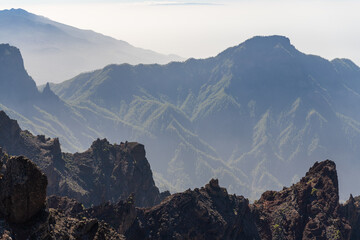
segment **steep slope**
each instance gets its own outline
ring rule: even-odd
[[[349,60],[339,59],[329,61],[317,56],[303,54],[294,47],[286,37],[278,36],[252,38],[237,46],[228,49],[213,58],[201,60],[191,59],[183,63],[171,63],[163,66],[155,65],[111,65],[91,73],[82,74],[66,82],[51,86],[58,95],[74,108],[91,108],[98,112],[110,112],[115,114],[111,117],[131,124],[143,130],[135,134],[126,130],[122,130],[131,138],[141,139],[150,149],[149,154],[157,162],[151,162],[155,172],[156,180],[175,190],[185,189],[190,186],[202,185],[206,179],[216,176],[228,187],[230,192],[252,193],[251,198],[255,199],[266,189],[279,189],[287,182],[296,181],[306,165],[320,158],[342,159],[339,165],[340,171],[352,172],[360,167],[356,158],[360,153],[356,146],[359,142],[360,103],[360,69]],[[360,191],[353,188],[351,182],[355,180],[351,175],[342,182],[342,193]],[[109,133],[108,138],[113,139],[113,134]]]
[[[73,154],[67,153],[62,153],[58,139],[53,139],[47,138],[43,135],[34,136],[28,131],[22,131],[16,121],[11,119],[2,111],[0,111],[0,146],[8,153],[12,155],[23,155],[33,160],[48,176],[48,194],[56,194],[62,196],[68,196],[76,199],[87,206],[94,204],[99,204],[106,201],[116,201],[119,199],[126,199],[130,194],[134,193],[136,197],[135,205],[140,206],[151,206],[158,203],[166,194],[160,195],[159,191],[154,182],[149,164],[145,156],[144,145],[132,142],[133,143],[110,144],[106,139],[94,141],[90,148],[86,152]]]
[[[136,129],[130,124],[125,123],[115,118],[111,112],[96,112],[90,108],[74,107],[70,106],[53,93],[48,83],[44,88],[42,92],[38,91],[35,83],[25,70],[21,54],[18,49],[7,44],[0,44],[0,94],[0,110],[5,110],[12,118],[16,118],[20,123],[22,127],[36,134],[40,134],[60,138],[64,150],[73,152],[83,150],[87,148],[93,140],[99,137],[105,137],[108,132],[114,132],[109,129],[104,129],[104,126],[115,125],[122,130],[125,126],[129,132],[133,132],[142,131]],[[99,121],[103,121],[104,125],[99,125]],[[87,146],[82,144],[87,142]]]
[[[341,159],[338,165],[341,173],[348,173],[342,182],[341,197],[350,192],[358,193],[351,182],[358,181],[356,172],[360,167],[357,157],[360,153],[358,146],[360,139],[360,85],[360,69],[349,60],[339,59],[330,62],[317,56],[303,54],[294,47],[287,38],[279,36],[265,37],[255,37],[237,46],[228,49],[213,58],[201,60],[191,59],[183,63],[172,63],[165,65],[110,65],[102,69],[80,75],[61,84],[46,86],[38,102],[34,100],[10,107],[4,104],[0,107],[8,112],[11,117],[18,119],[21,126],[37,134],[45,134],[52,137],[57,136],[66,150],[83,151],[94,139],[107,137],[112,143],[118,141],[118,137],[144,143],[148,148],[148,155],[153,168],[155,181],[160,188],[178,191],[204,184],[213,177],[218,178],[230,192],[242,193],[255,200],[266,189],[279,189],[288,182],[296,182],[305,166],[318,159],[324,158]],[[9,55],[3,55],[11,62]],[[51,93],[51,88],[59,97]]]
[[[260,199],[254,203],[253,210],[257,218],[257,224],[260,228],[261,239],[346,239],[350,236],[351,228],[346,220],[342,218],[340,213],[338,181],[335,163],[331,161],[327,160],[319,163],[317,161],[314,165],[299,182],[290,187],[278,192],[270,191],[263,193]]]
[[[79,29],[59,23],[43,17],[35,15],[21,9],[13,9],[0,11],[0,30],[2,33],[0,36],[0,43],[9,43],[18,47],[21,49],[26,59],[26,66],[30,73],[39,83],[54,82],[60,82],[82,72],[100,68],[112,63],[129,63],[133,64],[144,63],[165,63],[176,60],[181,60],[180,57],[173,55],[164,55],[148,50],[137,48],[124,41],[114,39],[92,31]]]

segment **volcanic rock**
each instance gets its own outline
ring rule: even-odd
[[[5,171],[4,177],[0,180],[0,212],[9,222],[16,223],[22,223],[27,221],[45,207],[44,203],[46,196],[47,179],[46,177],[35,164],[25,157],[11,157],[3,156]]]
[[[132,227],[124,234],[130,239],[244,239],[260,239],[249,206],[248,200],[241,196],[229,195],[226,189],[219,186],[218,181],[213,179],[204,187],[200,189],[188,190],[182,193],[174,194],[168,197],[160,204],[154,207],[147,209],[138,209],[138,216]]]
[[[290,187],[278,192],[274,191],[268,191],[262,194],[261,198],[252,205],[253,211],[256,216],[256,223],[258,227],[261,239],[348,239],[349,237],[351,228],[346,220],[342,219],[339,213],[339,206],[338,183],[335,163],[329,160],[318,163],[317,161],[314,165],[298,183]]]
[[[341,207],[341,215],[348,220],[350,225],[351,225],[351,232],[350,239],[353,240],[359,240],[360,238],[360,196],[354,197],[351,194],[349,200],[344,203]]]

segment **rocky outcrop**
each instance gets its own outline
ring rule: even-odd
[[[79,239],[156,239],[262,239],[303,239],[347,239],[358,240],[360,224],[360,197],[352,197],[343,205],[339,205],[338,182],[335,163],[331,161],[316,162],[299,182],[278,192],[274,191],[266,191],[257,202],[250,204],[245,197],[228,194],[227,190],[219,186],[218,180],[213,179],[204,187],[175,194],[167,197],[158,205],[148,208],[135,208],[135,198],[132,193],[126,200],[121,200],[116,203],[107,202],[87,209],[79,202],[68,197],[50,196],[47,200],[48,209],[45,207],[46,177],[31,161],[23,157],[11,157],[1,152],[2,173],[0,197],[0,236],[4,239]],[[129,153],[137,162],[145,161],[143,147],[136,143],[125,143],[118,146]],[[93,155],[100,162],[104,162],[99,155],[99,147],[108,146],[107,152],[117,152],[104,140],[97,140],[87,154]],[[132,164],[123,164],[128,170]]]
[[[268,191],[263,194],[259,200],[254,203],[252,207],[254,212],[261,239],[348,239],[350,234],[351,228],[346,220],[341,217],[339,210],[338,182],[335,163],[331,161],[327,160],[319,163],[317,162],[297,184],[278,192],[272,191]]]
[[[19,49],[8,44],[0,44],[0,102],[8,104],[10,106],[16,105],[25,101],[36,98],[40,95],[39,94],[35,83],[27,73],[25,69],[22,57]]]
[[[74,199],[73,199],[66,197],[62,197],[54,195],[47,197],[47,206],[50,208],[56,209],[57,210],[68,216],[76,217],[74,216],[76,216],[84,210],[84,205]]]
[[[360,238],[360,196],[354,197],[351,194],[350,197],[348,201],[342,205],[341,206],[341,212],[342,216],[348,220],[350,225],[351,225],[351,232],[350,239],[353,240],[359,240]]]
[[[340,207],[339,202],[337,173],[335,163],[328,160],[315,164],[299,182],[278,192],[274,191],[268,191],[263,194],[260,199],[253,204],[249,204],[244,197],[227,194],[226,189],[219,187],[217,180],[212,180],[203,188],[172,195],[164,200],[161,204],[147,209],[137,209],[137,218],[134,223],[124,234],[130,239],[259,239],[287,239],[291,240],[322,239],[358,239],[359,219],[359,202],[352,198],[344,206]]]
[[[16,223],[22,223],[28,221],[42,209],[46,206],[44,204],[46,197],[47,178],[38,168],[35,164],[25,157],[8,157],[5,153],[2,158],[3,166],[5,172],[0,181],[0,212],[9,222]]]
[[[119,233],[124,234],[133,224],[136,218],[136,212],[134,203],[135,203],[134,195],[130,195],[127,199],[123,201],[121,200],[115,204],[109,203],[111,202],[104,203],[98,206],[87,209],[77,216],[90,218],[90,217],[98,219],[106,222],[116,229]]]
[[[0,239],[65,239],[124,239],[124,236],[120,234],[104,222],[91,218],[84,217],[80,218],[71,217],[67,214],[54,209],[46,209],[46,193],[47,179],[44,173],[31,161],[24,157],[10,157],[0,149],[1,164],[3,173],[0,180]],[[66,204],[66,208],[72,206],[75,210],[75,204]]]
[[[12,155],[23,155],[30,159],[45,172],[48,177],[48,193],[50,194],[59,193],[59,183],[62,177],[61,172],[64,168],[65,164],[62,157],[59,140],[58,138],[51,139],[47,138],[43,135],[34,136],[28,131],[22,131],[19,126],[16,120],[13,120],[8,117],[4,111],[0,111],[0,146],[8,153]]]
[[[135,205],[143,207],[157,204],[170,193],[161,194],[155,185],[150,167],[145,155],[144,145],[133,142],[132,143],[110,144],[106,139],[100,140],[96,140],[88,150],[82,153],[77,153],[73,154],[61,152],[60,144],[57,138],[53,139],[47,138],[44,135],[34,136],[28,131],[22,131],[16,121],[11,119],[2,111],[0,111],[0,147],[3,147],[10,155],[23,155],[34,161],[48,177],[48,195],[68,196],[77,200],[86,206],[97,205],[109,201],[116,202],[122,199],[126,199],[131,193],[135,193]]]
[[[64,158],[68,165],[68,169],[73,171],[66,173],[71,176],[72,182],[67,181],[62,185],[61,190],[62,195],[64,195],[75,198],[86,206],[92,204],[97,205],[109,201],[116,202],[122,199],[126,199],[130,194],[135,193],[135,206],[152,206],[160,202],[161,196],[158,189],[155,185],[150,167],[145,155],[144,145],[134,142],[127,142],[119,144],[111,144],[105,139],[101,140],[97,139],[88,150],[82,153],[68,154],[64,154]]]
[[[126,238],[117,232],[106,223],[93,218],[85,218],[80,219],[72,217],[70,217],[65,214],[54,209],[50,209],[50,214],[49,225],[51,229],[51,239],[81,239],[104,240],[108,239],[111,240],[122,240]]]
[[[132,227],[126,232],[126,236],[130,239],[244,239],[260,239],[249,206],[248,200],[241,196],[229,195],[225,188],[220,187],[217,180],[212,180],[204,187],[199,189],[189,190],[182,193],[174,194],[167,198],[160,204],[154,207],[147,209],[138,209],[138,216]]]
[[[0,235],[20,239],[32,238],[37,239],[124,239],[123,233],[128,239],[271,239],[360,239],[360,197],[352,197],[343,205],[339,205],[339,190],[335,163],[329,160],[315,163],[299,182],[280,191],[268,191],[262,194],[260,199],[251,204],[242,196],[229,195],[226,189],[220,187],[217,180],[212,180],[204,187],[171,195],[160,194],[154,183],[151,170],[145,155],[145,150],[143,144],[126,142],[119,144],[110,144],[106,139],[96,140],[88,150],[82,153],[69,154],[61,152],[59,141],[41,136],[34,136],[27,131],[22,131],[14,120],[9,119],[4,112],[0,112],[0,144],[8,151],[33,157],[39,168],[25,157],[10,157],[1,150],[0,173]],[[47,199],[49,209],[45,208],[46,185],[49,181],[48,191],[69,197],[52,196]],[[44,170],[49,176],[48,180],[40,170]],[[146,208],[138,208],[134,206],[153,206]],[[86,208],[92,204],[99,206]]]
[[[121,200],[116,203],[107,202],[97,206],[85,209],[83,205],[75,200],[65,197],[52,196],[47,199],[48,207],[52,209],[56,210],[67,216],[80,219],[95,218],[101,221],[103,221],[109,224],[121,234],[125,233],[132,225],[136,217],[136,212],[134,202],[134,196],[130,195],[127,200]]]

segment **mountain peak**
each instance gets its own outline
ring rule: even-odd
[[[278,49],[284,49],[288,52],[292,52],[297,51],[295,47],[291,44],[290,39],[284,36],[274,35],[270,36],[256,36],[252,38],[247,40],[243,43],[238,46],[241,48],[245,47],[247,49],[257,51],[271,50]]]
[[[244,42],[234,47],[230,48],[219,54],[219,56],[231,56],[235,54],[247,52],[244,56],[246,56],[248,62],[249,57],[247,54],[255,55],[264,54],[268,54],[270,53],[272,57],[275,51],[279,53],[286,53],[286,55],[293,55],[300,52],[291,44],[290,39],[284,36],[273,35],[271,36],[256,36],[247,40]]]
[[[42,92],[42,96],[44,96],[46,100],[48,100],[52,99],[56,101],[60,101],[59,97],[51,90],[49,82],[48,82],[44,88]]]
[[[24,15],[27,14],[31,14],[25,10],[21,8],[11,8],[10,10],[6,10],[4,11],[9,11],[13,13],[24,14]]]
[[[0,99],[4,98],[4,102],[5,101],[18,100],[23,99],[27,99],[31,96],[36,95],[38,91],[35,83],[27,73],[24,67],[24,63],[19,49],[8,44],[0,44],[0,95]],[[10,98],[5,98],[3,96],[9,95],[9,92],[11,92]]]
[[[1,12],[6,16],[6,15],[10,16],[23,17],[28,17],[37,16],[21,8],[10,8],[12,9],[7,9],[0,11]]]
[[[254,44],[258,45],[263,44],[268,44],[273,43],[271,44],[276,44],[280,43],[286,46],[290,46],[291,45],[290,40],[289,38],[284,36],[278,35],[271,35],[269,36],[255,36],[245,41],[243,44]]]

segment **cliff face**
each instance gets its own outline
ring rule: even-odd
[[[338,182],[335,163],[328,160],[319,163],[317,162],[298,183],[279,192],[272,191],[268,191],[262,194],[261,198],[252,205],[253,211],[256,216],[256,222],[262,239],[349,239],[351,228],[348,222],[341,217],[340,210],[338,188]]]
[[[10,46],[7,44],[0,44],[0,99],[1,103],[8,103],[12,105],[20,103],[27,100],[37,98],[39,94],[35,83],[27,73],[25,69],[22,57],[19,50],[15,47]]]
[[[348,220],[350,225],[352,229],[350,237],[351,240],[356,240],[360,239],[360,196],[354,197],[351,194],[350,197],[348,201],[342,205],[341,206],[341,212],[342,216]]]
[[[97,139],[88,150],[82,153],[69,154],[61,152],[60,144],[57,138],[53,139],[47,138],[44,135],[34,136],[28,131],[22,131],[16,121],[11,119],[2,111],[0,111],[0,147],[3,147],[10,155],[23,155],[31,159],[45,172],[48,177],[48,195],[55,194],[74,198],[81,202],[87,206],[96,205],[110,200],[115,202],[121,199],[126,199],[131,193],[135,193],[135,202],[136,206],[151,206],[160,202],[161,196],[158,189],[155,185],[150,167],[145,155],[145,150],[143,144],[135,143],[110,144],[106,139],[103,140]]]
[[[73,182],[65,181],[61,187],[61,194],[67,196],[74,197],[86,205],[92,204],[96,205],[110,200],[115,203],[120,199],[126,199],[131,193],[135,193],[135,204],[138,206],[151,206],[160,202],[160,193],[154,182],[149,164],[145,156],[145,152],[144,145],[135,142],[116,144],[112,145],[105,139],[101,140],[97,139],[88,150],[82,153],[68,154],[64,154],[64,158],[68,169],[67,173],[74,179],[78,178],[82,180],[76,182],[77,186],[73,186]]]

